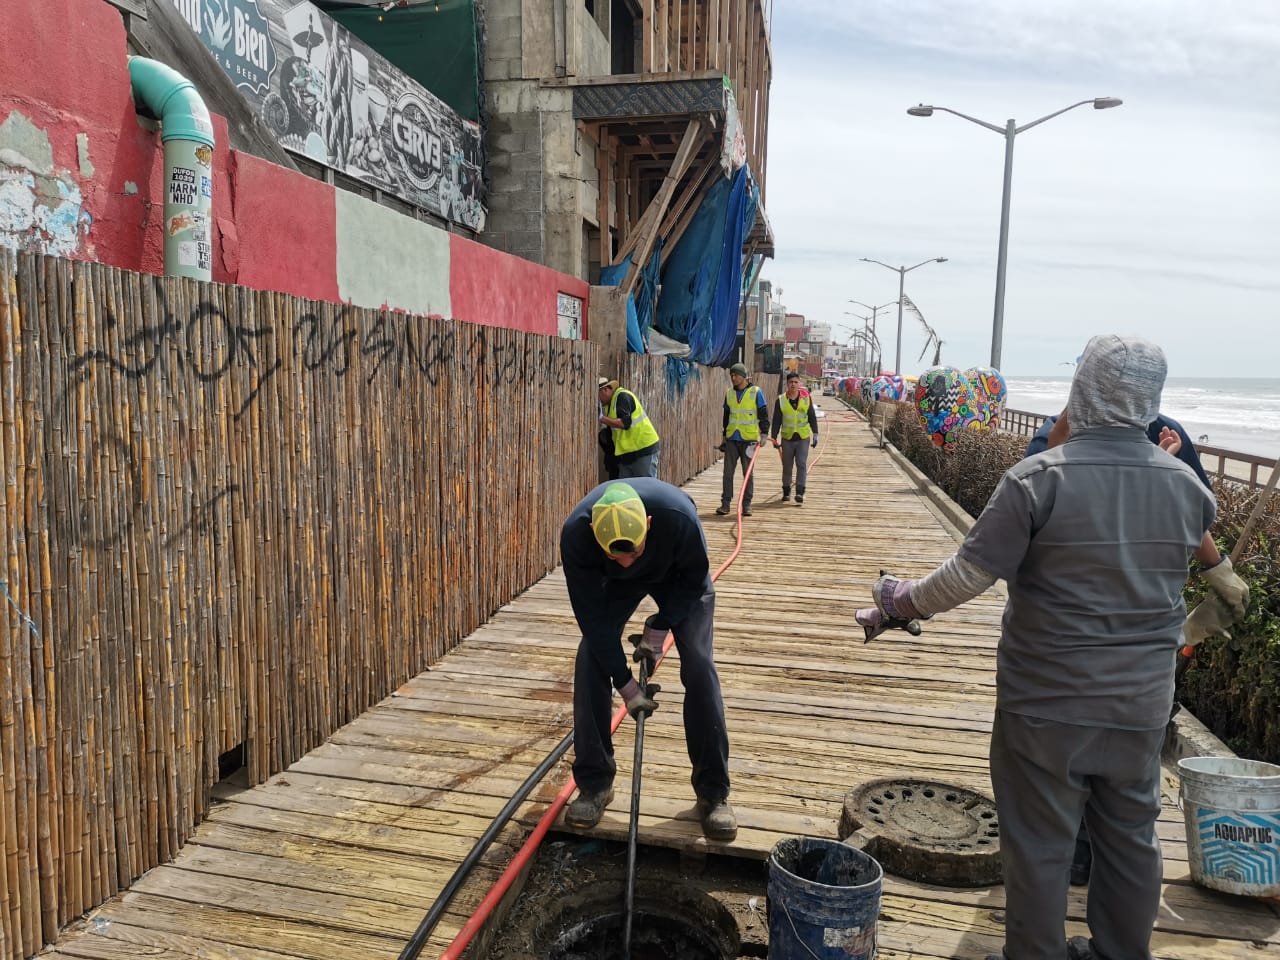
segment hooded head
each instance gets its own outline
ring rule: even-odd
[[[1079,360],[1070,389],[1067,410],[1072,431],[1101,427],[1136,427],[1144,430],[1157,417],[1167,369],[1166,359],[1160,347],[1143,339],[1113,335],[1102,335],[1091,338]]]

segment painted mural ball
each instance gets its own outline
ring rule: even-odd
[[[965,371],[965,375],[970,381],[974,390],[978,406],[978,415],[970,425],[973,429],[998,429],[1000,414],[1007,396],[1007,384],[1002,374],[994,368],[987,366],[978,366]]]
[[[973,384],[965,373],[952,366],[937,366],[926,369],[919,377],[914,390],[913,397],[922,427],[934,445],[947,448],[953,444],[961,431],[978,418],[978,405]]]
[[[904,380],[899,374],[883,374],[875,379],[872,388],[872,397],[876,400],[889,400],[898,401],[903,399],[904,393]]]

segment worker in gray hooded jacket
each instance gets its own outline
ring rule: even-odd
[[[1144,430],[1157,414],[1167,366],[1160,347],[1136,338],[1101,336],[1091,339],[1077,366],[1067,402],[1072,429],[1068,441],[1010,467],[957,553],[919,582],[883,577],[872,588],[877,607],[857,611],[860,624],[878,628],[884,619],[920,619],[960,605],[1004,578],[1009,593],[997,655],[997,704],[990,748],[991,777],[999,810],[1006,899],[1004,958],[1008,960],[1062,960],[1064,955],[1109,960],[1150,960],[1149,945],[1160,897],[1163,864],[1154,826],[1160,809],[1160,751],[1172,701],[1175,654],[1183,638],[1185,608],[1182,596],[1189,561],[1215,516],[1214,498],[1188,467],[1148,440]],[[1086,911],[1092,942],[1076,937],[1064,948],[1068,871],[1082,813],[1093,838],[1094,860]]]

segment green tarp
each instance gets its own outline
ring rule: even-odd
[[[467,119],[479,121],[480,80],[478,59],[474,0],[427,0],[389,9],[328,0],[316,0],[318,6],[384,57]]]

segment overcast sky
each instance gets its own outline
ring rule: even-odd
[[[1165,347],[1172,375],[1280,377],[1280,1],[1257,0],[775,0],[766,208],[777,237],[777,257],[763,268],[789,310],[816,320],[862,327],[842,312],[897,299],[898,274],[859,257],[908,266],[939,255],[950,259],[906,274],[906,292],[944,341],[942,362],[966,368],[989,360],[1004,149],[1003,136],[947,113],[911,118],[905,108],[921,102],[945,106],[1001,126],[1011,116],[1021,125],[1087,97],[1120,96],[1123,106],[1101,112],[1085,105],[1016,136],[1002,366],[1007,376],[1066,374],[1090,334],[1109,332],[1142,334]],[[903,321],[903,371],[918,373],[925,334],[909,313]],[[891,369],[896,311],[881,312],[878,330]]]

